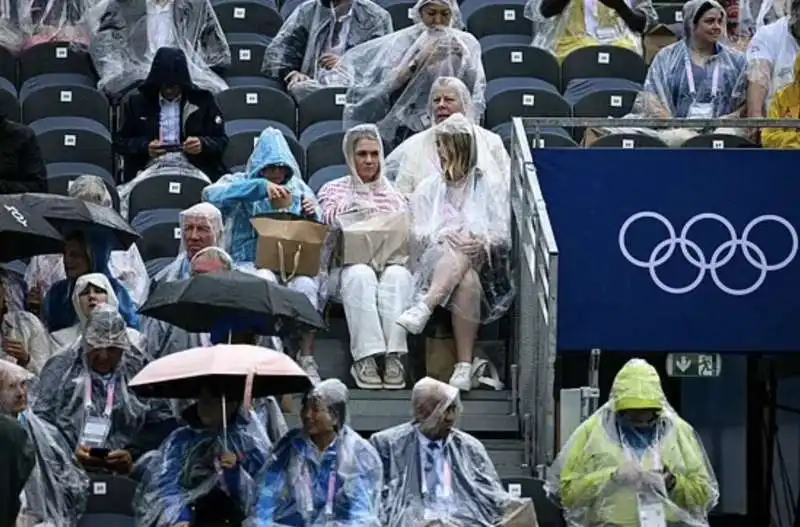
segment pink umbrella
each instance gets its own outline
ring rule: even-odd
[[[218,345],[210,347],[194,348],[169,355],[151,362],[132,379],[128,386],[143,397],[186,399],[197,399],[204,389],[231,400],[247,402],[250,395],[256,398],[279,394],[304,392],[311,388],[312,382],[300,366],[287,355],[267,348],[247,345]],[[245,396],[246,387],[249,393]]]

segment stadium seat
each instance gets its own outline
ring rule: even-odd
[[[61,42],[51,42],[38,44],[21,52],[19,59],[19,85],[23,85],[27,80],[38,75],[60,73],[71,73],[84,75],[95,81],[96,77],[87,51],[73,44]]]
[[[711,134],[702,134],[689,139],[680,146],[686,148],[720,149],[733,148],[753,148],[757,146],[747,139],[736,135],[726,134],[715,133]]]
[[[115,210],[119,210],[119,205],[120,199],[116,188],[116,184],[110,172],[103,168],[95,165],[84,163],[51,163],[46,165],[47,175],[47,182],[48,192],[61,195],[67,195],[70,186],[74,180],[83,175],[90,175],[100,177],[104,182],[111,196]]]
[[[531,477],[526,477],[508,477],[502,479],[502,483],[505,490],[511,495],[516,497],[529,498],[533,501],[536,512],[538,527],[562,527],[566,525],[560,509],[547,495],[542,481]]]
[[[171,263],[174,259],[174,257],[163,257],[157,258],[145,262],[145,266],[148,276],[151,280],[165,267]]]
[[[322,187],[327,183],[338,178],[348,174],[350,169],[345,165],[331,165],[323,168],[315,172],[308,180],[308,185],[316,195]]]
[[[306,159],[304,150],[297,140],[294,132],[283,124],[273,121],[254,119],[246,119],[225,122],[225,126],[229,141],[223,160],[225,166],[230,167],[246,164],[251,154],[256,141],[263,130],[270,126],[279,129],[286,139],[301,171],[305,174]]]
[[[226,34],[239,33],[257,33],[269,37],[275,36],[283,23],[281,16],[275,8],[274,3],[264,0],[219,0],[213,4],[214,9],[221,26]]]
[[[293,131],[297,128],[297,113],[294,100],[284,92],[269,88],[253,88],[238,87],[229,89],[217,94],[216,98],[226,122],[244,119],[257,119],[273,121],[283,124],[289,129]]]
[[[412,9],[416,2],[412,0],[380,0],[376,2],[389,12],[392,20],[393,29],[397,31],[413,25],[414,22],[411,16]]]
[[[485,38],[481,40],[482,50],[482,59],[487,81],[501,78],[518,77],[524,77],[541,79],[557,88],[559,87],[560,67],[554,55],[543,49],[530,46],[530,41],[523,44],[507,44],[501,39]]]
[[[345,96],[346,88],[329,87],[315,91],[302,98],[297,101],[298,111],[298,132],[301,134],[310,126],[316,123],[326,121],[341,121],[345,102]]]
[[[164,174],[150,177],[139,182],[131,190],[128,200],[128,218],[134,218],[139,213],[146,210],[163,209],[185,209],[201,201],[202,191],[208,183],[199,178],[180,174],[168,175]]]
[[[528,141],[532,148],[559,147],[577,147],[578,145],[564,128],[543,128],[536,133],[529,131],[528,136]],[[508,152],[511,153],[511,137],[512,123],[506,122],[493,128],[492,131],[496,133],[501,137]]]
[[[94,120],[110,130],[111,116],[111,107],[108,100],[104,94],[96,89],[92,80],[80,74],[45,74],[28,79],[22,86],[20,90],[20,100],[22,122],[29,123],[49,117],[83,117]]]
[[[20,121],[20,106],[16,88],[11,82],[11,81],[5,78],[0,78],[0,111],[13,121]]]
[[[137,483],[129,478],[112,474],[90,473],[90,485],[86,510],[78,525],[80,527],[105,527],[111,525],[118,527],[132,527],[136,526],[133,505]]]
[[[664,142],[654,137],[642,134],[628,133],[622,133],[618,134],[612,134],[601,137],[597,141],[590,145],[590,147],[631,149],[632,148],[666,148],[667,146]]]
[[[569,105],[552,85],[539,79],[519,78],[504,78],[489,81],[485,94],[487,105],[485,115],[485,126],[490,129],[511,120],[512,116],[529,117],[567,117],[571,114]]]
[[[231,62],[230,66],[226,67],[224,73],[226,77],[253,76],[261,76],[261,68],[266,48],[269,44],[270,38],[254,33],[233,33],[226,36],[228,41],[231,53]]]
[[[283,19],[287,20],[294,10],[306,0],[284,0],[281,5],[280,10],[280,14]]]
[[[567,87],[572,79],[596,78],[609,78],[626,79],[643,84],[646,73],[646,66],[643,58],[633,51],[627,49],[611,46],[593,46],[578,49],[570,53],[563,61],[561,67],[561,77],[563,86]]]
[[[8,81],[13,85],[16,86],[17,82],[17,58],[7,49],[3,47],[0,47],[0,79],[4,79]]]
[[[575,79],[569,85],[564,95],[565,100],[572,105],[572,114],[577,117],[621,117],[629,113],[640,90],[641,86],[633,82],[622,79]]]
[[[479,39],[487,35],[508,34],[516,34],[529,36],[531,32],[531,22],[524,17],[523,12],[526,0],[465,0],[461,5],[461,11],[469,32]]]
[[[108,129],[96,121],[82,117],[48,117],[29,123],[36,134],[45,162],[49,163],[68,162],[93,164],[101,167],[107,171],[112,173],[112,138]]]
[[[342,147],[344,134],[341,123],[336,121],[327,121],[313,124],[300,135],[300,144],[305,149],[307,158],[307,167],[306,174],[313,174],[330,165],[345,165],[345,160]]]
[[[228,84],[229,88],[252,87],[261,88],[269,88],[284,92],[284,86],[283,82],[276,79],[259,76],[226,76],[225,80]]]
[[[654,5],[657,15],[658,13],[658,23],[664,25],[674,27],[676,26],[681,27],[683,26],[683,3],[669,3],[667,4]]]
[[[180,209],[160,209],[158,210],[146,210],[139,213],[131,220],[130,224],[142,237],[136,242],[143,260],[148,261],[159,258],[175,257],[178,253],[181,237],[179,219]]]

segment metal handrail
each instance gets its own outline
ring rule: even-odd
[[[800,128],[800,119],[773,119],[755,118],[727,119],[718,118],[714,119],[664,119],[642,118],[619,118],[557,117],[525,117],[521,118],[514,118],[513,122],[521,121],[524,130],[546,127],[599,127],[650,128],[717,128],[721,127],[736,128]]]

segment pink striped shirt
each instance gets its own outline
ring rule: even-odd
[[[364,183],[349,175],[345,175],[324,185],[318,193],[319,202],[322,209],[322,221],[327,224],[333,224],[339,215],[356,211],[367,212],[379,212],[388,213],[408,210],[408,204],[405,197],[395,189],[389,181],[382,177],[371,183]]]

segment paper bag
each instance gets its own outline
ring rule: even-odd
[[[676,30],[668,25],[658,24],[645,35],[644,40],[645,61],[647,65],[651,64],[654,57],[661,49],[676,42],[679,38],[676,34]]]
[[[426,375],[442,382],[449,382],[453,372],[456,361],[456,351],[454,339],[450,337],[436,338],[438,337],[426,338]]]
[[[409,248],[409,215],[405,212],[375,215],[367,218],[359,215],[346,215],[339,219],[342,231],[340,253],[340,260],[343,266],[357,264],[365,264],[369,265],[378,272],[382,271],[386,266],[395,264],[403,265],[408,261]]]
[[[271,270],[280,276],[284,283],[296,276],[309,276],[314,277],[319,274],[321,254],[327,230],[327,226],[314,221],[303,219],[277,219],[273,217],[258,217],[251,219],[251,223],[258,235],[256,262],[257,267]]]
[[[498,527],[538,527],[538,523],[533,502],[529,497],[521,500],[506,516],[498,525]]]

